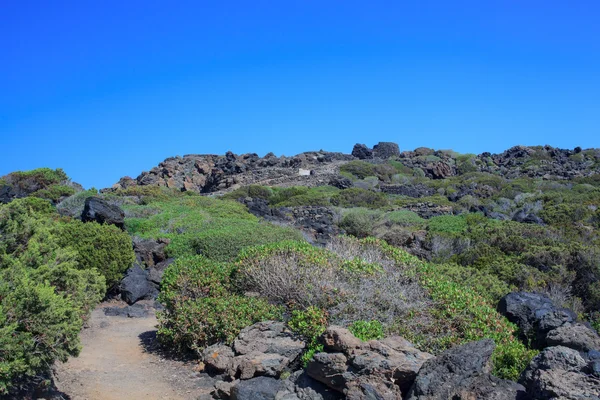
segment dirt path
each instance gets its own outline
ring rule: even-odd
[[[160,399],[187,400],[206,396],[212,389],[214,380],[206,375],[195,371],[195,363],[172,360],[163,356],[156,351],[155,334],[157,321],[153,312],[146,318],[130,318],[119,316],[109,317],[104,314],[105,304],[93,311],[88,327],[81,332],[81,339],[83,348],[79,357],[70,359],[66,364],[57,365],[56,374],[56,385],[66,398],[73,400],[104,400],[131,399],[156,400]]]

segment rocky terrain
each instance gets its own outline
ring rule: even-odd
[[[254,153],[239,155],[228,152],[225,156],[209,155],[188,155],[166,159],[157,166],[135,178],[124,177],[111,188],[114,189],[153,185],[203,193],[211,193],[252,184],[275,186],[311,185],[317,186],[327,184],[337,176],[340,165],[353,160],[367,160],[375,163],[395,158],[406,167],[420,169],[425,176],[435,179],[442,179],[471,172],[487,172],[513,179],[521,176],[563,180],[594,175],[600,171],[600,149],[580,149],[567,150],[545,146],[533,147],[517,146],[498,154],[486,153],[462,156],[454,152],[424,148],[401,152],[397,144],[382,141],[372,149],[360,144],[355,145],[351,154],[333,153],[324,151],[303,153],[292,157],[282,156],[278,157],[271,153],[261,157]],[[387,190],[402,190],[391,188]]]
[[[0,397],[64,399],[220,399],[259,400],[399,399],[600,400],[600,263],[600,149],[559,149],[548,146],[514,147],[502,153],[473,155],[423,148],[402,152],[396,143],[380,142],[372,148],[357,143],[350,153],[309,152],[290,157],[267,154],[188,155],[168,159],[134,179],[127,177],[101,192],[87,191],[69,180],[64,171],[45,169],[11,173],[0,180],[0,332]]]

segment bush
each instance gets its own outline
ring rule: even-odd
[[[135,260],[131,239],[127,233],[112,225],[102,225],[95,222],[84,223],[79,221],[74,221],[57,227],[57,240],[60,247],[72,247],[77,253],[77,260],[80,269],[95,269],[104,276],[109,287],[119,282],[123,273],[132,265]]]
[[[94,188],[90,190],[84,191],[74,194],[60,202],[56,207],[57,210],[61,215],[68,216],[75,218],[79,218],[81,215],[84,209],[86,199],[90,197],[97,196],[97,192]]]
[[[358,338],[363,341],[382,339],[384,336],[384,331],[383,326],[380,322],[376,320],[366,321],[362,320],[358,320],[351,324],[348,329],[352,332],[352,334]]]
[[[385,194],[368,190],[357,188],[349,188],[341,191],[331,198],[331,203],[336,206],[343,207],[355,207],[378,208],[384,207],[388,205],[388,202]]]
[[[41,189],[31,194],[31,196],[41,198],[48,199],[56,203],[57,202],[62,199],[75,194],[75,189],[71,186],[58,184],[54,184],[44,189]]]
[[[327,249],[320,249],[303,242],[285,242],[248,249],[242,253],[236,263],[238,283],[241,289],[260,293],[264,297],[273,303],[304,309],[312,306],[327,311],[332,322],[346,326],[357,320],[375,318],[386,324],[391,324],[397,319],[406,316],[413,310],[426,307],[427,303],[423,292],[415,281],[410,271],[399,267],[385,256],[378,248],[349,237],[342,237],[331,243]]]
[[[368,176],[372,176],[376,175],[375,171],[375,167],[373,164],[363,161],[350,161],[340,167],[340,171],[350,174],[359,179],[363,179]]]
[[[246,247],[276,242],[282,240],[300,240],[302,237],[300,233],[292,228],[281,227],[265,223],[263,224],[245,221],[238,221],[237,223],[207,230],[197,234],[190,239],[189,243],[192,250],[197,254],[201,254],[209,258],[219,261],[231,261],[235,259],[241,250]],[[186,254],[183,252],[173,252],[174,247],[170,247],[169,254],[175,256]]]
[[[412,211],[408,210],[398,210],[385,214],[385,220],[390,224],[398,225],[406,227],[411,226],[420,227],[424,226],[426,221],[422,218],[416,213]]]
[[[464,216],[460,215],[456,216],[452,215],[442,215],[440,216],[433,217],[428,220],[428,229],[430,232],[443,234],[454,235],[459,234],[465,231],[467,227],[467,222]]]
[[[319,341],[320,336],[326,331],[328,321],[326,312],[316,307],[311,306],[303,310],[293,310],[288,325],[293,331],[305,338],[307,344],[307,348],[301,359],[305,367],[317,352],[323,352],[323,346]]]
[[[158,315],[159,321],[158,338],[164,343],[181,351],[188,350],[200,352],[206,347],[219,342],[231,343],[243,328],[259,321],[281,319],[281,311],[262,299],[246,297],[231,292],[230,278],[231,266],[215,262],[200,256],[179,259],[165,270],[159,300],[166,308]]]
[[[361,208],[355,208],[344,212],[342,219],[339,224],[340,228],[344,229],[346,233],[360,238],[370,236],[372,235],[377,225],[381,220],[384,214],[380,211]]]
[[[134,209],[138,216],[146,210],[151,210],[152,214],[145,218],[126,218],[125,222],[127,229],[131,234],[146,238],[169,238],[170,242],[166,249],[167,253],[171,258],[199,254],[221,261],[234,260],[239,251],[245,247],[289,239],[298,240],[303,236],[294,229],[266,223],[259,223],[258,219],[249,213],[244,205],[233,201],[196,196],[190,197],[177,197],[159,201],[154,201],[142,206],[130,206],[124,207],[127,213]]]
[[[326,206],[330,205],[330,198],[340,190],[330,186],[321,186],[319,187],[310,188],[302,193],[291,196],[289,194],[282,196],[278,193],[271,202],[272,205],[286,207],[309,206]]]
[[[69,356],[76,356],[79,352],[79,340],[78,335],[82,325],[78,312],[69,299],[55,292],[53,287],[33,281],[23,269],[17,270],[6,270],[1,274],[0,285],[0,394],[6,394],[10,388],[26,379],[34,379],[47,371],[56,359],[65,362]]]

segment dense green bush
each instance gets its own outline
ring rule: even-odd
[[[165,271],[163,278],[159,300],[165,306],[165,310],[159,314],[159,325],[158,336],[161,342],[181,350],[201,351],[207,346],[219,342],[231,343],[244,327],[263,320],[281,319],[281,311],[262,299],[248,297],[232,292],[230,280],[231,268],[229,264],[218,263],[201,256],[180,258]]]
[[[388,201],[386,197],[383,193],[357,188],[348,188],[350,189],[345,189],[331,197],[331,203],[336,206],[349,208],[350,207],[380,208],[388,205]]]
[[[80,255],[72,243],[62,244],[58,232],[76,222],[60,219],[48,201],[32,197],[16,200],[0,207],[0,395],[16,386],[37,380],[49,370],[55,360],[64,361],[71,355],[77,355],[79,351],[78,333],[92,308],[104,297],[106,290],[105,279],[90,265],[80,262]]]
[[[377,225],[383,219],[383,214],[381,211],[362,208],[355,208],[344,212],[341,220],[339,226],[347,232],[345,233],[361,238],[372,235]]]
[[[128,231],[135,235],[147,238],[169,238],[171,243],[165,248],[170,258],[198,254],[220,261],[229,261],[235,259],[239,251],[245,247],[274,242],[287,239],[292,240],[301,238],[301,234],[294,229],[261,222],[254,216],[249,214],[245,206],[234,201],[195,196],[179,196],[163,200],[151,201],[143,205],[129,205],[124,207],[126,212],[140,214],[145,210],[153,210],[150,216],[135,218],[126,218],[125,223]]]
[[[319,342],[320,337],[325,331],[328,325],[327,314],[325,311],[313,306],[310,306],[303,310],[293,310],[290,318],[288,322],[289,327],[295,332],[300,335],[306,340],[307,348],[301,359],[305,367],[316,353],[323,351],[323,345]]]
[[[135,259],[130,236],[113,225],[102,225],[95,222],[85,223],[77,221],[60,225],[57,229],[57,239],[59,246],[73,248],[77,253],[77,258],[80,268],[87,269],[94,268],[105,277],[107,285],[111,286],[117,283],[122,277],[123,273],[131,266]]]
[[[447,234],[451,235],[456,234],[460,234],[465,231],[467,227],[467,223],[463,215],[458,215],[457,216],[451,215],[442,215],[440,216],[433,217],[428,220],[427,227],[430,232],[442,234]]]
[[[371,340],[382,339],[384,336],[384,330],[383,326],[379,321],[375,320],[366,321],[362,320],[359,320],[352,323],[348,328],[353,334],[355,336],[363,341],[367,341]]]

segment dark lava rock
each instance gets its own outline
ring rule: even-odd
[[[343,190],[344,189],[350,188],[353,186],[353,182],[349,178],[341,176],[338,175],[331,178],[329,182],[329,185]]]
[[[125,276],[121,282],[120,286],[121,296],[124,301],[131,305],[137,301],[145,298],[152,294],[154,288],[150,283],[148,279],[148,272],[142,268],[136,263],[132,268],[128,269]]]
[[[372,340],[368,342],[363,342],[356,338],[348,329],[337,326],[330,326],[323,335],[322,340],[325,350],[336,352],[332,353],[323,352],[315,354],[313,360],[309,362],[306,371],[309,376],[332,389],[344,394],[346,398],[358,400],[374,398],[393,399],[401,398],[402,392],[406,392],[411,385],[424,362],[432,357],[430,354],[419,351],[412,344],[400,337],[393,336],[380,340]]]
[[[514,221],[523,223],[536,224],[540,225],[544,224],[544,222],[541,218],[536,215],[532,213],[527,213],[523,210],[518,210],[514,215],[512,219]]]
[[[365,145],[363,144],[355,144],[352,151],[351,155],[362,160],[366,159],[370,159],[373,158],[373,150],[372,150]]]
[[[104,309],[105,315],[110,316],[118,316],[132,318],[146,318],[149,314],[148,309],[138,304],[135,304],[131,306],[119,307],[108,307]]]
[[[157,264],[147,269],[148,274],[147,279],[151,282],[157,285],[160,285],[165,270],[168,266],[174,262],[174,258],[170,258]]]
[[[582,352],[588,352],[594,350],[600,350],[600,337],[595,330],[581,323],[577,323],[573,324],[566,324],[550,331],[547,335],[546,340],[548,346],[563,346]]]
[[[498,379],[490,374],[491,366],[490,359],[495,346],[492,340],[487,339],[481,341],[468,343],[448,350],[440,355],[425,362],[420,370],[407,398],[411,400],[422,399],[433,400],[462,399],[488,399],[505,400],[523,399],[527,398],[524,387],[514,382]]]
[[[143,263],[147,267],[151,267],[166,260],[165,248],[169,241],[164,239],[155,240],[151,239],[144,239],[137,237],[133,237],[133,248],[136,255],[136,258],[139,263]]]
[[[279,377],[284,370],[298,366],[300,356],[305,348],[305,343],[294,335],[282,322],[264,321],[250,326],[243,329],[235,340],[232,347],[220,344],[213,345],[205,349],[202,354],[203,359],[209,369],[218,373],[225,373],[231,377],[245,380],[260,376]]]
[[[525,341],[532,341],[532,346],[540,349],[546,347],[546,337],[549,332],[568,323],[574,323],[577,317],[575,313],[566,309],[557,308],[548,297],[541,294],[524,292],[513,292],[503,297],[500,301],[497,308],[502,315],[506,316],[508,320],[516,324],[520,329],[521,339]]]
[[[82,221],[87,222],[94,221],[100,223],[112,224],[124,230],[124,213],[118,206],[107,203],[106,201],[97,197],[91,197],[86,199],[84,209],[81,217]]]
[[[528,393],[536,400],[565,399],[572,400],[600,400],[600,379],[589,372],[588,364],[576,350],[561,346],[547,347],[533,359],[522,375],[520,381],[526,388]]]
[[[448,164],[444,162],[437,162],[428,165],[426,169],[426,173],[434,179],[443,179],[455,175],[454,169]]]
[[[373,155],[375,158],[386,159],[392,157],[396,157],[400,155],[400,152],[398,144],[391,142],[380,142],[373,147]]]
[[[249,380],[241,381],[231,388],[231,400],[274,400],[279,392],[285,390],[285,387],[282,381],[277,379],[266,377],[258,377]]]

